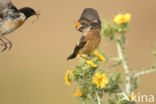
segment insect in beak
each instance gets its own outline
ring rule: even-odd
[[[35,14],[39,20],[40,12],[41,11],[37,11]]]
[[[78,29],[82,26],[79,22],[75,21],[74,22],[76,25],[76,29]]]
[[[40,13],[38,10],[37,12],[35,12],[36,17],[37,15],[37,20],[35,20],[31,23],[34,23],[39,19]]]

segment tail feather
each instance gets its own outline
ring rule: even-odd
[[[67,59],[67,60],[74,59],[77,55],[75,52],[74,53],[70,55]]]
[[[86,43],[86,41],[82,39],[86,39],[83,37],[81,39],[76,46],[75,45],[74,52],[66,59],[69,60],[75,58],[79,53],[80,49],[82,49]]]

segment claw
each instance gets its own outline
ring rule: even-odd
[[[12,47],[12,43],[13,42],[9,41],[9,46],[10,44],[9,49],[10,51]]]
[[[3,50],[0,52],[4,52],[7,48],[7,44],[3,44],[4,46]]]
[[[3,46],[5,46],[5,48],[1,51],[5,51],[8,47],[7,44],[9,44],[9,50],[11,50],[12,46],[12,42],[6,38],[5,37],[1,37],[7,41],[7,43],[5,43],[1,38],[2,43],[3,41]]]
[[[81,56],[80,54],[80,57],[86,60],[90,60],[91,59],[87,56],[84,55],[86,54],[82,54]]]
[[[6,46],[4,44],[0,43],[1,46]]]
[[[4,44],[0,43],[1,46],[4,46],[4,49],[0,52],[4,52],[7,48],[8,47],[7,44],[9,44],[9,48],[7,49],[11,50],[12,46],[12,43],[11,42]]]

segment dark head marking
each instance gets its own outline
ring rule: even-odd
[[[26,19],[34,15],[36,15],[36,11],[35,13],[34,9],[28,7],[24,7],[24,8],[19,9],[19,12],[24,13],[24,14],[26,17]]]

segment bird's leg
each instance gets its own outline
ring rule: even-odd
[[[89,55],[84,54],[80,54],[80,57],[86,60],[90,60],[88,56]]]
[[[81,56],[80,57],[86,60],[89,60],[89,58]]]
[[[1,46],[4,46],[4,44],[2,43],[0,43]]]
[[[94,57],[96,56],[92,56],[91,54],[88,54],[88,57]]]
[[[1,45],[4,46],[3,50],[0,52],[4,52],[7,48],[7,42],[6,44],[0,36],[0,41],[2,42]]]
[[[12,42],[5,37],[1,37],[4,39],[8,42],[7,44],[11,45],[9,47],[9,51],[12,47]]]

